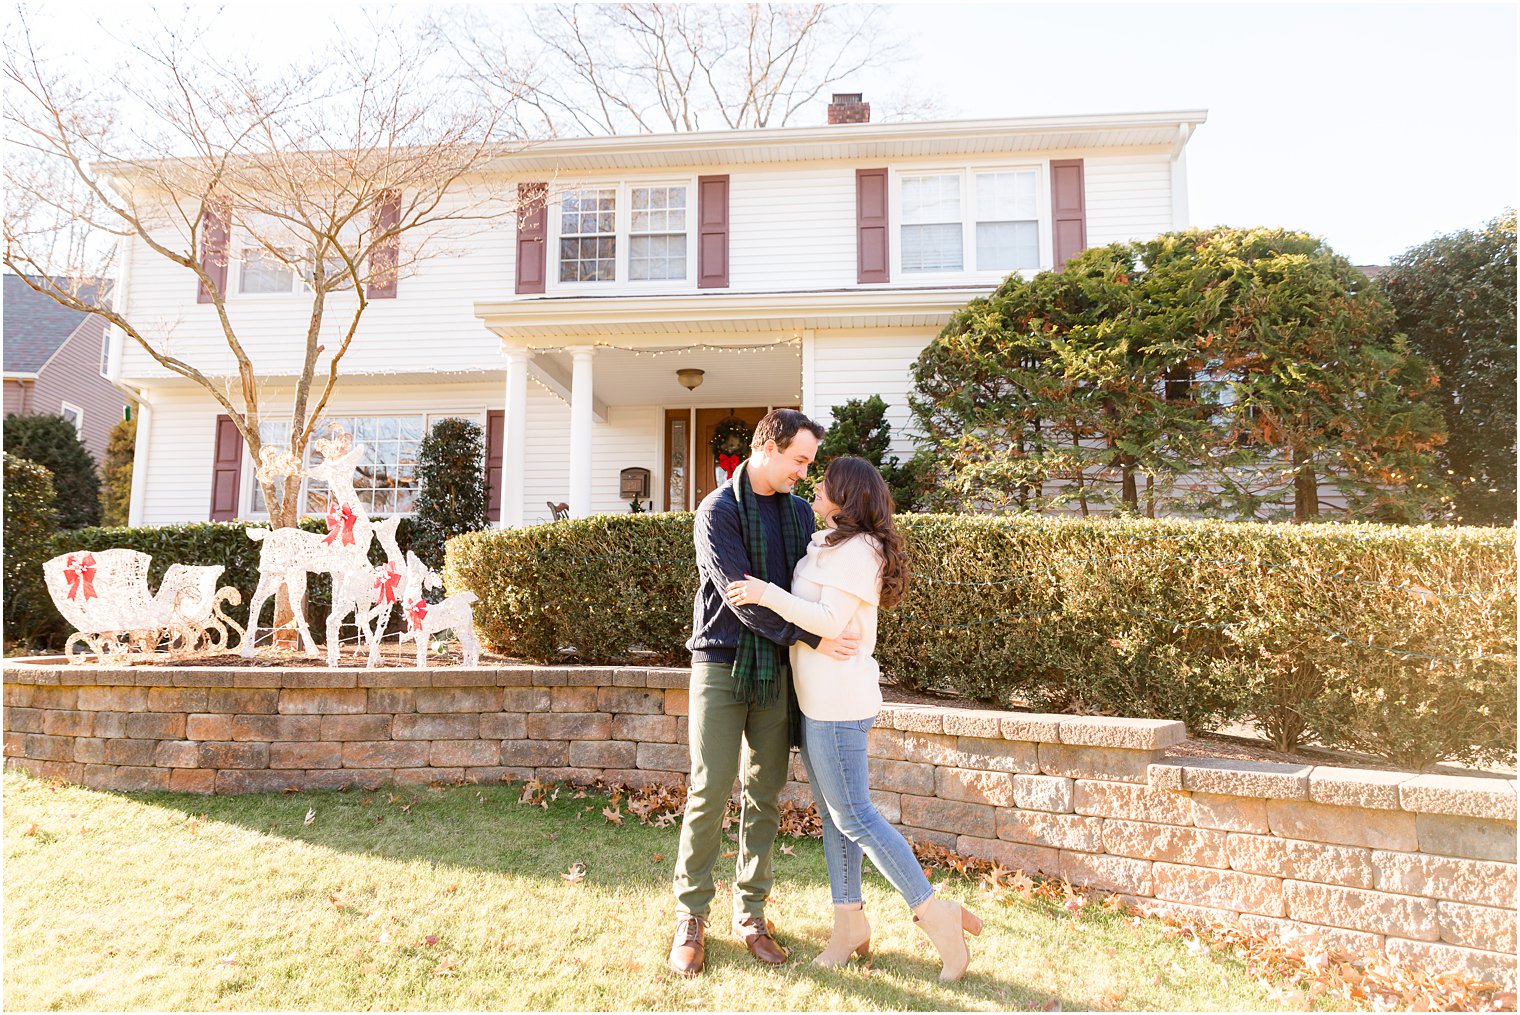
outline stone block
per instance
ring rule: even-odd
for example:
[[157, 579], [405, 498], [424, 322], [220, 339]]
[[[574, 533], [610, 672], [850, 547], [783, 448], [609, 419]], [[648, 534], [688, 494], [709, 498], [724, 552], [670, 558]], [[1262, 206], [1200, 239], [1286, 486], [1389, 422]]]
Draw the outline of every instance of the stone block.
[[181, 739], [185, 738], [186, 718], [185, 714], [143, 712], [128, 714], [125, 721], [125, 730], [128, 737], [144, 739]]
[[[7, 706], [4, 710], [5, 729], [10, 732], [21, 733], [41, 733], [43, 729], [43, 720], [47, 710], [36, 708], [13, 706]], [[97, 717], [102, 713], [95, 713]]]
[[1060, 725], [1068, 716], [1059, 714], [1015, 712], [1003, 716], [1000, 723], [1002, 736], [1008, 740], [1036, 743], [1060, 743]]
[[620, 714], [613, 717], [611, 737], [616, 740], [659, 743], [674, 743], [676, 739], [676, 717], [663, 714]]
[[1516, 792], [1514, 779], [1425, 774], [1399, 784], [1400, 805], [1404, 810], [1422, 813], [1459, 816], [1514, 823], [1516, 819]]
[[415, 690], [410, 688], [372, 688], [367, 691], [367, 703], [366, 712], [373, 714], [389, 715], [415, 712]]
[[[78, 708], [79, 694], [81, 688], [74, 686], [58, 686], [53, 686], [35, 686], [33, 693], [33, 707], [48, 709], [72, 710]], [[142, 707], [146, 707], [146, 698]], [[124, 712], [129, 709], [119, 709]]]
[[564, 686], [569, 683], [570, 672], [569, 668], [554, 668], [538, 667], [533, 670], [532, 679], [533, 685], [541, 687]]
[[118, 738], [126, 736], [126, 720], [131, 713], [117, 712], [99, 712], [95, 714], [94, 733], [95, 737]]
[[1226, 832], [1119, 819], [1109, 819], [1102, 822], [1101, 849], [1112, 854], [1199, 867], [1227, 868], [1231, 866], [1226, 848]]
[[612, 740], [604, 741], [581, 741], [571, 741], [569, 749], [569, 763], [571, 767], [629, 769], [636, 767], [638, 750], [639, 745], [633, 742]]
[[535, 768], [546, 767], [565, 767], [568, 763], [568, 744], [564, 741], [534, 740], [504, 740], [501, 744], [501, 765], [511, 767]]
[[542, 781], [563, 783], [575, 786], [589, 786], [602, 778], [602, 770], [573, 767], [559, 767], [557, 768], [540, 768], [536, 770], [536, 777]]
[[527, 735], [526, 728], [526, 718], [524, 714], [515, 712], [483, 713], [479, 718], [479, 736], [484, 739], [506, 740], [511, 739], [525, 739]]
[[1434, 900], [1292, 880], [1284, 881], [1283, 895], [1287, 903], [1289, 916], [1295, 920], [1420, 940], [1439, 941], [1439, 926], [1437, 904]]
[[1517, 978], [1515, 956], [1427, 942], [1388, 937], [1385, 946], [1388, 957], [1402, 964], [1416, 965], [1432, 973], [1457, 973], [1477, 981], [1495, 983], [1511, 991], [1515, 991]]
[[610, 684], [616, 687], [633, 687], [642, 688], [647, 686], [647, 680], [646, 671], [640, 668], [620, 667], [612, 670]]
[[274, 769], [339, 769], [342, 764], [342, 743], [299, 742], [271, 743], [269, 750], [269, 768]]
[[597, 712], [598, 688], [582, 686], [557, 686], [550, 689], [550, 710], [558, 712]]
[[618, 769], [606, 769], [603, 774], [603, 781], [609, 785], [620, 785], [636, 788], [654, 785], [677, 786], [684, 784], [684, 778], [678, 773], [656, 770]]
[[[85, 686], [78, 689], [76, 701], [78, 709], [96, 711], [139, 712], [148, 710], [150, 688], [133, 686]], [[204, 707], [194, 711], [205, 711]], [[40, 700], [40, 693], [35, 697]]]
[[260, 688], [214, 688], [208, 690], [208, 696], [206, 712], [222, 714], [272, 714], [277, 712], [281, 693], [278, 689]]
[[1005, 713], [999, 710], [978, 710], [954, 708], [945, 708], [941, 720], [943, 734], [994, 740], [1001, 740], [1001, 721]]
[[1227, 843], [1229, 866], [1239, 871], [1356, 888], [1375, 888], [1371, 850], [1363, 847], [1328, 845], [1267, 835], [1230, 834]]
[[935, 768], [931, 765], [902, 761], [889, 761], [881, 760], [869, 764], [868, 777], [871, 788], [889, 792], [931, 796], [935, 794]]
[[812, 802], [812, 797], [808, 786], [796, 782], [790, 781], [783, 786], [778, 798], [778, 805], [790, 805], [804, 808]]
[[1187, 737], [1183, 722], [1172, 720], [1094, 716], [1066, 716], [1059, 725], [1060, 742], [1069, 745], [1152, 751], [1163, 750], [1181, 742]]
[[203, 687], [154, 687], [148, 689], [148, 711], [157, 712], [207, 712], [208, 689]]
[[204, 742], [199, 744], [199, 767], [214, 769], [261, 769], [268, 767], [269, 745], [265, 742]]
[[1370, 854], [1375, 888], [1383, 891], [1498, 907], [1513, 907], [1516, 901], [1517, 881], [1515, 864], [1432, 855], [1420, 853], [1391, 852], [1378, 850]]
[[391, 738], [397, 740], [463, 740], [476, 738], [480, 731], [480, 715], [464, 713], [417, 713], [396, 715], [391, 722]]
[[171, 683], [177, 687], [229, 688], [234, 686], [234, 672], [228, 668], [213, 667], [193, 668], [173, 668], [165, 667], [160, 670], [165, 679], [164, 683]]
[[408, 689], [433, 686], [433, 670], [419, 670], [415, 668], [398, 668], [396, 669], [368, 669], [360, 671], [356, 674], [356, 686], [363, 688]]
[[1041, 742], [1037, 747], [1039, 771], [1049, 775], [1081, 779], [1116, 781], [1146, 784], [1149, 765], [1160, 760], [1162, 752], [1158, 750], [1138, 750], [1070, 745]]
[[208, 769], [199, 769], [184, 768], [170, 770], [169, 789], [174, 792], [205, 794], [213, 793], [215, 785], [216, 772]]
[[996, 837], [995, 808], [988, 805], [904, 794], [901, 799], [902, 822], [906, 825], [918, 828], [991, 839]]
[[33, 685], [8, 683], [3, 684], [3, 689], [0, 693], [3, 697], [3, 703], [6, 709], [17, 707], [30, 707], [34, 692]]
[[105, 781], [94, 788], [125, 792], [166, 791], [170, 789], [170, 770], [166, 768], [139, 766], [104, 767]]
[[267, 770], [221, 770], [216, 773], [214, 787], [217, 794], [263, 793], [280, 792], [293, 787], [299, 788], [304, 780], [303, 773], [293, 771]]
[[1128, 783], [1081, 779], [1074, 784], [1073, 807], [1077, 814], [1182, 825], [1192, 825], [1192, 802], [1187, 796]]
[[1013, 776], [1006, 773], [957, 768], [942, 767], [935, 769], [935, 794], [943, 799], [988, 804], [999, 807], [1010, 807], [1014, 805]]
[[1233, 796], [1288, 800], [1307, 800], [1311, 766], [1282, 764], [1231, 759], [1185, 758], [1176, 763], [1183, 769], [1184, 790]]
[[1043, 846], [964, 835], [957, 837], [956, 851], [962, 854], [994, 861], [1012, 871], [1034, 872], [1055, 877], [1060, 876], [1061, 867], [1060, 852], [1056, 849]]
[[282, 714], [318, 715], [323, 714], [364, 714], [367, 706], [367, 691], [359, 688], [337, 689], [311, 688], [292, 688], [281, 691], [277, 711]]
[[1153, 864], [1149, 861], [1107, 855], [1063, 850], [1060, 854], [1060, 877], [1074, 885], [1103, 891], [1128, 893], [1140, 896], [1153, 895]]
[[386, 741], [372, 742], [355, 741], [342, 743], [343, 768], [414, 768], [426, 766], [428, 761], [429, 743], [413, 741]]
[[1317, 766], [1310, 772], [1309, 799], [1319, 803], [1373, 809], [1399, 809], [1399, 785], [1413, 778], [1410, 773], [1328, 766]]
[[1302, 839], [1327, 843], [1406, 851], [1415, 851], [1417, 842], [1414, 816], [1404, 812], [1328, 805], [1307, 800], [1268, 800], [1268, 821], [1272, 833], [1285, 838]]
[[446, 665], [430, 670], [432, 687], [498, 687], [496, 669], [481, 667], [466, 667], [459, 665]]
[[637, 748], [636, 768], [673, 772], [686, 773], [690, 772], [690, 751], [688, 746], [676, 744], [640, 743]]
[[106, 746], [106, 761], [108, 765], [137, 766], [148, 767], [153, 765], [157, 747], [159, 741], [155, 740], [123, 738], [108, 740]]
[[867, 744], [869, 757], [874, 760], [900, 761], [905, 760], [904, 745], [904, 734], [900, 731], [889, 728], [874, 727], [869, 730]]
[[234, 671], [233, 687], [249, 689], [268, 689], [281, 687], [282, 674], [276, 668], [262, 669], [238, 670]]
[[361, 715], [325, 715], [320, 718], [320, 739], [334, 742], [357, 741], [375, 741], [391, 739], [392, 715], [365, 714]]
[[647, 671], [646, 687], [665, 689], [677, 688], [684, 689], [689, 687], [690, 677], [690, 670], [682, 668], [652, 668]]
[[418, 713], [478, 713], [501, 710], [502, 689], [497, 687], [467, 687], [439, 688], [418, 688], [415, 693], [415, 708]]
[[[81, 737], [74, 740], [74, 756], [73, 760], [81, 763], [100, 764], [105, 763], [106, 745], [108, 741], [101, 738]], [[13, 751], [11, 738], [15, 736], [21, 739], [22, 735], [6, 733], [6, 755], [24, 753], [24, 748], [18, 745]]]
[[1500, 908], [1443, 901], [1437, 903], [1441, 941], [1450, 944], [1512, 954], [1516, 953], [1516, 912], [1514, 908]]
[[689, 715], [689, 690], [678, 688], [666, 689], [663, 709], [666, 714], [681, 716]]
[[956, 850], [959, 839], [956, 833], [920, 828], [905, 824], [901, 826], [894, 826], [899, 833], [911, 844], [926, 843], [942, 847], [952, 851]]
[[473, 784], [490, 784], [523, 781], [533, 778], [533, 768], [494, 766], [468, 768], [464, 770], [465, 782]]
[[1512, 863], [1516, 862], [1516, 825], [1512, 822], [1502, 822], [1459, 816], [1421, 813], [1414, 815], [1420, 852]]
[[552, 688], [532, 687], [508, 687], [502, 689], [502, 710], [509, 712], [544, 712], [550, 710], [552, 703]]
[[[322, 739], [322, 717], [315, 715], [241, 715], [233, 717], [231, 739], [238, 741], [314, 741]], [[321, 767], [317, 766], [290, 766], [295, 767]]]
[[901, 799], [902, 795], [898, 793], [873, 790], [868, 793], [872, 804], [881, 816], [890, 824], [899, 824], [901, 820]]
[[1147, 784], [1153, 788], [1170, 791], [1181, 791], [1185, 790], [1183, 775], [1183, 768], [1179, 763], [1151, 763], [1147, 769]]
[[334, 668], [313, 668], [309, 669], [286, 669], [281, 672], [281, 687], [307, 689], [317, 688], [332, 689], [354, 688], [358, 686], [356, 672], [350, 669]]
[[233, 717], [229, 715], [215, 714], [191, 714], [186, 717], [186, 738], [192, 740], [233, 740]]
[[684, 715], [675, 717], [677, 722], [676, 731], [676, 742], [684, 745], [689, 743], [689, 738], [688, 734], [689, 726], [689, 717]]
[[1091, 853], [1103, 852], [1102, 831], [1104, 820], [1100, 818], [1032, 811], [1024, 811], [1012, 808], [1000, 808], [996, 817], [996, 830], [998, 839], [1032, 845]]
[[611, 737], [611, 716], [605, 713], [541, 713], [527, 715], [528, 736], [533, 739], [558, 740], [605, 740]]
[[454, 740], [437, 740], [432, 743], [428, 759], [430, 765], [437, 768], [450, 767], [467, 767], [500, 766], [501, 744], [496, 741], [473, 739]]
[[1014, 804], [1019, 808], [1057, 813], [1067, 813], [1073, 810], [1074, 780], [1062, 777], [1020, 774], [1013, 777]]
[[1153, 871], [1155, 894], [1157, 898], [1210, 908], [1274, 916], [1286, 916], [1282, 879], [1219, 869], [1212, 869], [1158, 862]]
[[943, 734], [942, 710], [934, 706], [895, 703], [882, 708], [877, 721], [879, 725], [887, 725], [890, 718], [890, 725], [896, 729], [910, 732]]
[[356, 771], [339, 769], [318, 769], [308, 770], [298, 773], [290, 772], [293, 779], [299, 774], [299, 785], [304, 790], [343, 790], [356, 785]]
[[1194, 824], [1199, 827], [1266, 835], [1270, 830], [1267, 812], [1267, 804], [1264, 799], [1201, 793], [1192, 794]]
[[159, 741], [155, 749], [153, 765], [161, 768], [199, 768], [199, 743], [195, 741], [183, 740], [181, 741]]
[[92, 732], [95, 713], [86, 711], [72, 710], [45, 710], [43, 714], [43, 732], [48, 735], [72, 737], [89, 736]]
[[1033, 744], [940, 734], [899, 731], [904, 759], [916, 763], [1008, 773], [1035, 773], [1040, 771]]
[[597, 705], [595, 710], [612, 713], [657, 714], [664, 712], [664, 691], [657, 689], [618, 687], [600, 687], [597, 692]]

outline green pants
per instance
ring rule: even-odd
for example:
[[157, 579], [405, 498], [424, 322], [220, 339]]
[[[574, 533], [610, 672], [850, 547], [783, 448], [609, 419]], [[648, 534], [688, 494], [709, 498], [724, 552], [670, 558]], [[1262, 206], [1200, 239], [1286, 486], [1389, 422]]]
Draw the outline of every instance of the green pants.
[[688, 795], [675, 870], [674, 887], [678, 912], [707, 918], [714, 893], [713, 869], [726, 844], [722, 821], [736, 775], [742, 776], [742, 799], [735, 876], [734, 917], [762, 916], [773, 881], [771, 854], [779, 823], [778, 799], [788, 777], [790, 680], [781, 680], [778, 701], [762, 709], [736, 699], [730, 665], [703, 663], [692, 667], [688, 728], [691, 760]]

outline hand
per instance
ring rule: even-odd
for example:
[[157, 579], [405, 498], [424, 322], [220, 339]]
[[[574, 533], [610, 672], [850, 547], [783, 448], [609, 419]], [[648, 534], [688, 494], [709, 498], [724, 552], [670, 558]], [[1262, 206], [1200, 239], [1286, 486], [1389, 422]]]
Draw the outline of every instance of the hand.
[[816, 651], [829, 657], [839, 660], [846, 660], [857, 654], [860, 638], [859, 633], [845, 632], [836, 639], [824, 639], [820, 641]]
[[725, 597], [731, 606], [758, 605], [763, 597], [767, 583], [763, 580], [746, 575], [745, 580], [730, 582], [725, 591]]

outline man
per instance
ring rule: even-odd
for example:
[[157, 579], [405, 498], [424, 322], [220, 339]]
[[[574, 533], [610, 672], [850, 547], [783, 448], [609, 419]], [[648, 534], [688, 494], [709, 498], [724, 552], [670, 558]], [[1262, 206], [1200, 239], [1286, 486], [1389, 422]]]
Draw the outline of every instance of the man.
[[694, 603], [693, 634], [686, 647], [693, 652], [689, 716], [691, 771], [674, 880], [678, 921], [668, 965], [683, 976], [701, 973], [704, 962], [704, 935], [714, 891], [713, 868], [724, 846], [723, 817], [736, 774], [742, 778], [742, 800], [733, 905], [734, 928], [756, 960], [776, 966], [784, 962], [788, 954], [773, 938], [763, 910], [772, 884], [771, 850], [779, 825], [778, 797], [786, 782], [791, 740], [790, 704], [792, 696], [787, 647], [799, 640], [842, 660], [855, 654], [858, 635], [824, 642], [758, 605], [731, 607], [723, 594], [729, 583], [753, 574], [789, 590], [793, 571], [816, 527], [810, 504], [790, 494], [814, 460], [824, 429], [799, 411], [779, 409], [766, 414], [754, 431], [750, 458], [698, 507], [694, 537], [700, 581]]

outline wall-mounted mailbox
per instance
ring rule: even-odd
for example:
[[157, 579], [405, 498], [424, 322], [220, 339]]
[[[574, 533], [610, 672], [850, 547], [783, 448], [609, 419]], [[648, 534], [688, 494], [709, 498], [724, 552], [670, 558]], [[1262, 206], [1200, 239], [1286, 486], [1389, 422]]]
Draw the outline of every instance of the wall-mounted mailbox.
[[621, 470], [620, 475], [621, 497], [627, 499], [647, 499], [650, 495], [650, 470], [646, 468], [632, 467]]

